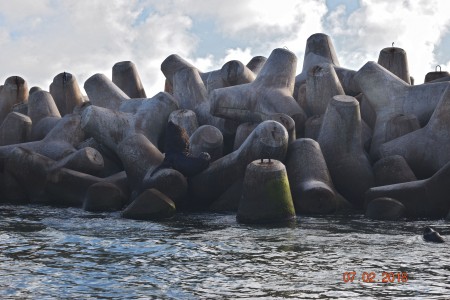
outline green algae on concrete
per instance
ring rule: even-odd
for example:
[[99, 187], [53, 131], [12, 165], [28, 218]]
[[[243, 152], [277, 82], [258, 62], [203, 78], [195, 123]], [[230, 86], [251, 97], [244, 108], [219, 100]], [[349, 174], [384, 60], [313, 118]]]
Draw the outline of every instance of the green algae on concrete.
[[295, 218], [295, 211], [289, 185], [287, 174], [285, 167], [280, 161], [274, 160], [261, 162], [259, 159], [248, 164], [245, 175], [241, 201], [240, 200], [237, 216], [237, 220], [242, 223], [276, 223], [289, 221]]

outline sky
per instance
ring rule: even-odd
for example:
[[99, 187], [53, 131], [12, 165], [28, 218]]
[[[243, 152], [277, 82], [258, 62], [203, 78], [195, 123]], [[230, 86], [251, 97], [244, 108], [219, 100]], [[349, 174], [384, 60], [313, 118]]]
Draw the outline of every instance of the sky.
[[368, 61], [377, 61], [380, 50], [393, 44], [407, 51], [410, 73], [415, 79], [416, 84], [422, 83], [427, 72], [434, 71], [438, 64], [445, 70], [450, 70], [450, 1], [446, 0], [234, 0], [15, 0], [0, 0], [0, 83], [10, 76], [22, 76], [28, 83], [28, 87], [38, 86], [47, 91], [55, 75], [64, 71], [74, 74], [84, 93], [83, 84], [93, 74], [102, 73], [111, 78], [112, 67], [116, 62], [128, 60], [133, 61], [136, 65], [148, 97], [153, 96], [164, 89], [164, 77], [160, 69], [161, 62], [171, 54], [178, 54], [205, 72], [218, 69], [227, 61], [236, 59], [246, 64], [253, 56], [260, 55], [268, 57], [273, 49], [285, 47], [295, 53], [298, 59], [297, 74], [301, 71], [307, 38], [314, 33], [326, 33], [332, 38], [341, 67], [357, 70]]

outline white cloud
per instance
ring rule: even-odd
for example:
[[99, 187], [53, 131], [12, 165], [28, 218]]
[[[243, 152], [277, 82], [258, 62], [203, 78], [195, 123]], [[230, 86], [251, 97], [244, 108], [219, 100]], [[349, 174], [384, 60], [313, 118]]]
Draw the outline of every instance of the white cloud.
[[447, 33], [450, 17], [447, 13], [450, 9], [450, 2], [442, 0], [426, 1], [419, 1], [407, 0], [401, 1], [379, 0], [362, 0], [359, 8], [349, 15], [344, 13], [344, 7], [340, 6], [326, 17], [325, 23], [335, 44], [341, 64], [345, 67], [358, 69], [369, 60], [377, 61], [380, 50], [391, 46], [392, 42], [396, 42], [394, 46], [402, 48], [407, 52], [410, 74], [415, 78], [415, 83], [422, 83], [426, 73], [433, 70], [436, 63], [434, 52], [435, 48], [440, 42], [443, 36]]
[[[160, 71], [160, 64], [169, 55], [175, 53], [190, 61], [202, 71], [208, 71], [220, 68], [226, 62], [234, 58], [246, 63], [255, 55], [269, 56], [273, 48], [286, 47], [297, 55], [299, 63], [297, 71], [301, 68], [306, 41], [309, 36], [317, 32], [324, 32], [330, 35], [334, 41], [339, 59], [343, 66], [358, 69], [368, 60], [377, 60], [379, 51], [394, 41], [396, 46], [404, 48], [408, 53], [411, 74], [416, 77], [416, 82], [421, 82], [426, 72], [433, 70], [436, 63], [435, 48], [447, 32], [449, 23], [450, 2], [444, 0], [420, 1], [360, 0], [358, 9], [348, 12], [346, 5], [335, 5], [334, 11], [328, 11], [325, 0], [274, 1], [270, 0], [229, 1], [215, 0], [204, 1], [196, 0], [119, 0], [113, 1], [91, 0], [43, 1], [26, 0], [0, 1], [0, 46], [3, 54], [0, 58], [0, 81], [12, 75], [22, 75], [31, 85], [38, 85], [46, 89], [55, 75], [63, 71], [70, 72], [76, 76], [81, 86], [87, 78], [96, 73], [104, 73], [111, 77], [111, 67], [118, 61], [131, 60], [136, 64], [149, 97], [164, 89], [164, 77]], [[214, 41], [204, 41], [205, 36], [197, 26], [212, 26], [203, 31], [215, 36]], [[208, 46], [224, 50], [214, 53], [208, 52]], [[441, 62], [443, 69], [450, 69], [450, 60], [446, 65]], [[200, 43], [202, 55], [197, 54]]]

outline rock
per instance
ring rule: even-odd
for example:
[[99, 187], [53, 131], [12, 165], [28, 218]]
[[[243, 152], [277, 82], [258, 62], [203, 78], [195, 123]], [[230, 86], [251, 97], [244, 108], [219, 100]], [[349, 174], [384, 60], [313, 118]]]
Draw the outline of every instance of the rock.
[[174, 215], [176, 210], [175, 205], [171, 199], [166, 196], [162, 193], [155, 189], [148, 189], [143, 192], [123, 211], [122, 216], [125, 218], [139, 220], [157, 220], [169, 218]]
[[246, 169], [243, 186], [242, 197], [240, 201], [237, 216], [238, 222], [251, 224], [256, 223], [262, 224], [285, 222], [295, 220], [295, 211], [290, 191], [288, 178], [285, 167], [280, 161], [275, 160], [263, 162], [256, 160], [249, 164]]

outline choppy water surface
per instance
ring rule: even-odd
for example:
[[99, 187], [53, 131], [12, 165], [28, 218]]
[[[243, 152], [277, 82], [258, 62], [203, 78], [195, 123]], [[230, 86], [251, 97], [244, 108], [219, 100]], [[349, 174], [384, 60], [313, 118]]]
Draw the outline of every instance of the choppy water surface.
[[[79, 209], [36, 206], [14, 206], [2, 205], [0, 209], [0, 299], [64, 299], [71, 298], [84, 299], [111, 298], [126, 299], [149, 298], [184, 299], [213, 298], [337, 298], [370, 299], [375, 297], [445, 299], [450, 293], [450, 241], [445, 244], [426, 244], [421, 237], [423, 227], [430, 224], [448, 235], [449, 227], [444, 221], [386, 222], [365, 220], [362, 216], [302, 217], [293, 227], [285, 228], [256, 227], [238, 224], [234, 215], [204, 214], [178, 214], [174, 219], [163, 222], [149, 222], [121, 219], [119, 214], [92, 214]], [[391, 283], [365, 283], [361, 281], [363, 272], [375, 272], [376, 280], [381, 280], [384, 271], [393, 272], [407, 272], [409, 280], [405, 283], [395, 281]], [[344, 283], [343, 272], [356, 271], [353, 283]]]

